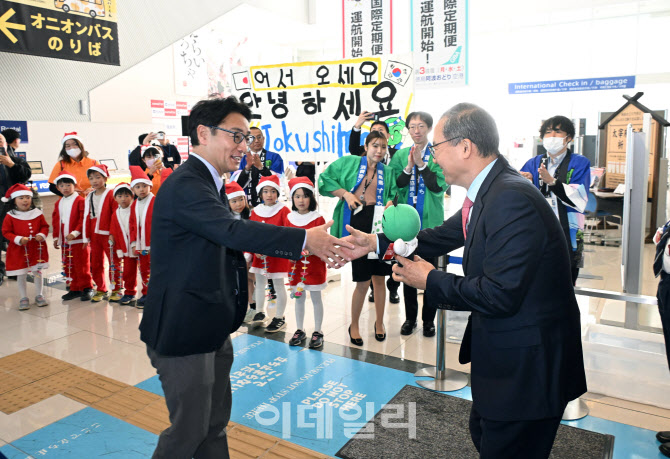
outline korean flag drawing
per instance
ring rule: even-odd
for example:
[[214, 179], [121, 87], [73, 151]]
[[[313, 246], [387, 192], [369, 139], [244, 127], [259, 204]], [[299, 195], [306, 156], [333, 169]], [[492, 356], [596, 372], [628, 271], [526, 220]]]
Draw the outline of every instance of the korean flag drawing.
[[239, 72], [233, 73], [234, 84], [237, 91], [249, 89], [251, 88], [251, 82], [248, 70], [247, 71]]
[[384, 77], [388, 80], [393, 82], [401, 86], [405, 86], [410, 77], [413, 69], [409, 66], [396, 61], [389, 60], [384, 73]]

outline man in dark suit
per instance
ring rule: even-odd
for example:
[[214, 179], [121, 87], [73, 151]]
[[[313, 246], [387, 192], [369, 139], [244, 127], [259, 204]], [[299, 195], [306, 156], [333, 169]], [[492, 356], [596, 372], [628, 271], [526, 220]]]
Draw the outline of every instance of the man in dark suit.
[[[498, 132], [493, 118], [480, 107], [470, 104], [458, 104], [445, 113], [436, 127], [432, 155], [444, 172], [446, 182], [467, 188], [469, 194], [463, 209], [440, 226], [419, 232], [415, 261], [400, 256], [396, 257], [400, 264], [393, 267], [395, 279], [425, 290], [426, 299], [442, 308], [461, 311], [472, 311], [462, 342], [459, 359], [463, 363], [471, 362], [472, 407], [469, 427], [473, 441], [482, 458], [545, 458], [549, 456], [562, 414], [568, 402], [586, 392], [580, 332], [580, 316], [572, 284], [567, 244], [560, 225], [551, 208], [538, 190], [510, 166], [498, 151]], [[442, 255], [463, 246], [463, 277], [439, 271], [421, 258]], [[351, 255], [378, 248], [375, 236], [353, 233], [348, 237], [362, 248]], [[390, 242], [379, 237], [379, 251], [383, 254]]]
[[157, 369], [165, 395], [172, 425], [160, 435], [154, 458], [228, 458], [228, 449], [225, 428], [230, 417], [231, 393], [229, 374], [234, 357], [230, 336], [243, 321], [248, 299], [245, 261], [243, 251], [299, 260], [303, 247], [333, 266], [345, 263], [336, 244], [351, 246], [327, 234], [326, 229], [332, 223], [308, 230], [277, 227], [235, 218], [229, 209], [221, 177], [224, 173], [236, 170], [251, 138], [249, 134], [250, 108], [232, 98], [200, 101], [194, 106], [189, 118], [189, 129], [193, 150], [190, 160], [176, 170], [162, 185], [153, 209], [150, 283], [140, 330], [153, 366]]

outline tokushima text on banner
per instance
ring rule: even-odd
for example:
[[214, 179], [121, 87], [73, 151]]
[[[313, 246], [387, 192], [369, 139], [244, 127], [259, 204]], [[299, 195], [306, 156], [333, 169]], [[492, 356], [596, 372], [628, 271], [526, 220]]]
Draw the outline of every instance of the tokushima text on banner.
[[509, 94], [529, 94], [559, 92], [623, 89], [631, 88], [635, 88], [635, 76], [622, 76], [616, 77], [592, 78], [561, 80], [515, 83], [509, 83]]

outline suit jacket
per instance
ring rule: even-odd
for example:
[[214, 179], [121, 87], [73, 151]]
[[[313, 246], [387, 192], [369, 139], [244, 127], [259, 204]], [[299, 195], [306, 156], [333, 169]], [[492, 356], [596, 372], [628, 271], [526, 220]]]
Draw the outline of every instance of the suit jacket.
[[216, 351], [241, 323], [245, 315], [248, 299], [245, 260], [242, 251], [296, 259], [300, 258], [306, 230], [291, 228], [281, 228], [256, 222], [236, 219], [221, 196], [206, 165], [196, 158], [191, 158], [176, 170], [164, 184], [154, 203], [151, 245], [151, 275], [143, 317], [140, 325], [141, 339], [151, 348], [162, 355], [181, 356]]
[[[474, 407], [484, 418], [500, 421], [519, 421], [561, 416], [566, 404], [586, 392], [586, 385], [581, 340], [580, 315], [573, 288], [567, 244], [558, 220], [539, 190], [512, 168], [503, 157], [499, 158], [480, 187], [471, 214], [466, 241], [463, 236], [461, 213], [457, 213], [438, 227], [419, 232], [417, 253], [423, 258], [439, 256], [464, 245], [463, 266], [465, 277], [434, 270], [427, 277], [426, 302], [442, 308], [472, 312], [461, 346], [459, 360], [463, 363], [471, 362], [471, 381]], [[387, 248], [380, 242], [380, 251]]]

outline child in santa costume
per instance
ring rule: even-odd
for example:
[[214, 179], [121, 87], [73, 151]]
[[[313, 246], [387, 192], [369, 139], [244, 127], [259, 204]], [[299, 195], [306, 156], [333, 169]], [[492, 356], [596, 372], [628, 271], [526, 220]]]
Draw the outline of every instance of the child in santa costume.
[[90, 271], [90, 249], [81, 236], [83, 232], [85, 199], [75, 192], [76, 178], [67, 172], [63, 172], [54, 179], [59, 192], [64, 196], [56, 201], [52, 217], [54, 244], [55, 249], [62, 248], [63, 274], [69, 284], [70, 291], [61, 297], [64, 301], [79, 298], [83, 301], [90, 301], [93, 296], [93, 286]]
[[[241, 186], [236, 182], [232, 182], [226, 183], [225, 188], [229, 206], [236, 219], [249, 219], [251, 213], [245, 193]], [[249, 272], [247, 276], [249, 297], [248, 302], [248, 309], [244, 319], [245, 324], [251, 322], [256, 314], [256, 304], [254, 298], [254, 284], [255, 278], [254, 274]], [[247, 270], [251, 269], [251, 263], [254, 255], [245, 251], [244, 255], [247, 262]]]
[[124, 290], [124, 296], [117, 294], [110, 297], [110, 302], [118, 302], [123, 305], [136, 306], [135, 298], [137, 285], [137, 257], [134, 250], [137, 236], [136, 219], [131, 217], [131, 207], [134, 201], [134, 196], [131, 187], [128, 183], [120, 183], [114, 188], [113, 195], [117, 206], [111, 217], [109, 242], [114, 253], [114, 272], [123, 279], [123, 286], [118, 280], [113, 292], [120, 292], [122, 286]]
[[[98, 288], [91, 301], [96, 302], [109, 299], [107, 280], [104, 271], [104, 263], [107, 258], [110, 267], [118, 262], [110, 251], [108, 240], [111, 218], [115, 205], [112, 190], [106, 187], [106, 182], [109, 176], [108, 168], [100, 163], [88, 168], [87, 176], [94, 191], [89, 193], [86, 197], [84, 210], [85, 220], [82, 237], [90, 246], [91, 258], [90, 258], [92, 278]], [[120, 280], [112, 278], [112, 282], [119, 286]], [[113, 291], [112, 295], [118, 295], [118, 291]]]
[[[273, 279], [276, 286], [277, 307], [275, 316], [266, 328], [266, 332], [276, 332], [286, 327], [284, 316], [287, 298], [283, 279], [287, 277], [290, 265], [289, 259], [262, 256], [255, 253], [250, 272], [256, 275], [255, 296], [258, 311], [254, 317], [252, 323], [257, 324], [263, 323], [266, 318], [264, 310], [267, 285], [267, 279]], [[256, 188], [258, 194], [264, 202], [254, 208], [251, 213], [250, 220], [280, 226], [287, 226], [287, 216], [291, 211], [282, 204], [277, 202], [280, 192], [279, 176], [271, 175], [262, 178]]]
[[132, 180], [131, 187], [137, 198], [131, 205], [131, 218], [135, 221], [136, 227], [135, 246], [135, 250], [139, 259], [139, 267], [142, 284], [142, 296], [137, 300], [136, 307], [143, 310], [146, 298], [150, 274], [150, 249], [151, 225], [154, 202], [154, 196], [152, 192], [152, 183], [144, 171], [138, 166], [130, 166]]
[[49, 232], [49, 226], [46, 221], [41, 210], [36, 208], [33, 202], [33, 191], [24, 185], [16, 184], [9, 188], [2, 200], [5, 204], [6, 214], [2, 227], [2, 234], [9, 242], [6, 255], [6, 270], [8, 276], [17, 276], [19, 291], [21, 298], [19, 302], [19, 310], [26, 310], [30, 308], [30, 301], [27, 294], [27, 274], [32, 271], [36, 290], [35, 304], [39, 307], [47, 307], [48, 303], [42, 293], [43, 285], [43, 279], [42, 270], [48, 268], [48, 249], [45, 240]]
[[[303, 327], [305, 310], [306, 294], [309, 290], [314, 310], [315, 328], [309, 343], [309, 348], [313, 349], [322, 347], [323, 343], [322, 323], [323, 319], [323, 304], [321, 293], [327, 286], [326, 276], [327, 278], [326, 264], [319, 257], [303, 253], [302, 259], [291, 263], [292, 267], [289, 276], [289, 283], [292, 291], [292, 295], [296, 300], [295, 306], [296, 320], [298, 328], [289, 342], [290, 346], [298, 346], [307, 338]], [[325, 219], [316, 211], [317, 203], [314, 193], [314, 184], [306, 177], [297, 177], [289, 181], [290, 193], [292, 201], [292, 211], [287, 217], [289, 227], [309, 229], [326, 224]]]

